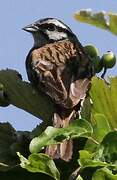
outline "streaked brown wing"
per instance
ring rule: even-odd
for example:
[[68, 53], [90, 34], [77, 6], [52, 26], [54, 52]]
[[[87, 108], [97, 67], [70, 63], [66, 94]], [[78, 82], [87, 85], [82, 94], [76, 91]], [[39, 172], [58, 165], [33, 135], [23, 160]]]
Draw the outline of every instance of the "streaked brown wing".
[[67, 108], [71, 108], [76, 105], [77, 105], [80, 100], [81, 99], [85, 96], [87, 89], [88, 91], [88, 86], [90, 82], [89, 78], [90, 76], [88, 72], [88, 66], [89, 60], [87, 56], [82, 53], [82, 49], [78, 48], [76, 49], [74, 44], [68, 40], [65, 40], [61, 41], [46, 45], [43, 47], [32, 50], [29, 54], [26, 61], [26, 65], [29, 79], [36, 87], [40, 89], [51, 97], [55, 103], [59, 104], [64, 107]]

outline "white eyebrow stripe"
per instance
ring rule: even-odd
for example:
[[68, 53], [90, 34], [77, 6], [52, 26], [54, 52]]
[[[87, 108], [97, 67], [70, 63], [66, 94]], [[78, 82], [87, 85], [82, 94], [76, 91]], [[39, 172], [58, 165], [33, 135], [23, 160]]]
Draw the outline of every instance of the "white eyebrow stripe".
[[[61, 27], [65, 29], [67, 29], [67, 27], [63, 24], [57, 20], [55, 19], [51, 19], [46, 21], [45, 20], [44, 25], [46, 23], [51, 24], [52, 23], [56, 25], [57, 26]], [[42, 22], [41, 24], [43, 24]]]

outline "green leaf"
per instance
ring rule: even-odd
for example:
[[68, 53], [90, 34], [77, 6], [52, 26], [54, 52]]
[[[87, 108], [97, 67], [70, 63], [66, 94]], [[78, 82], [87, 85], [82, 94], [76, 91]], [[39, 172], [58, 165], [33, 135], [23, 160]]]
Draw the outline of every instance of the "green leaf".
[[76, 180], [83, 180], [83, 179], [79, 174]]
[[78, 119], [80, 120], [75, 120], [74, 122], [69, 125], [69, 127], [65, 128], [58, 128], [52, 127], [50, 126], [46, 128], [46, 129], [40, 136], [36, 137], [31, 141], [30, 146], [29, 148], [31, 153], [35, 153], [39, 152], [42, 148], [48, 145], [61, 143], [63, 141], [66, 139], [82, 137], [87, 137], [91, 136], [92, 131], [92, 127], [91, 127], [90, 123], [82, 119]]
[[111, 129], [107, 120], [105, 116], [106, 115], [100, 114], [95, 114], [93, 119], [93, 123], [94, 127], [93, 125], [94, 133], [93, 132], [94, 136], [93, 136], [96, 141], [101, 142], [106, 134], [108, 134], [111, 130]]
[[93, 175], [92, 180], [116, 180], [117, 178], [117, 174], [113, 175], [115, 174], [111, 174], [113, 173], [108, 169], [106, 168], [104, 168], [97, 170]]
[[109, 32], [110, 30], [113, 34], [117, 35], [117, 13], [113, 13], [109, 12], [108, 15], [110, 20], [109, 27]]
[[108, 168], [114, 171], [117, 171], [117, 131], [111, 131], [113, 132], [109, 132], [104, 138], [100, 145], [98, 145], [97, 150], [96, 148], [94, 153], [87, 152], [89, 151], [83, 150], [79, 151], [79, 161], [78, 159], [79, 164], [83, 169], [87, 167], [110, 167]]
[[91, 167], [95, 167], [102, 166], [102, 167], [107, 165], [107, 163], [105, 162], [103, 162], [99, 160], [95, 160], [94, 158], [94, 154], [92, 154], [85, 150], [81, 150], [80, 152], [79, 150], [80, 157], [79, 161], [78, 159], [79, 164], [81, 167], [82, 168]]
[[106, 135], [101, 143], [101, 144], [98, 145], [94, 153], [90, 153], [89, 151], [84, 150], [80, 150], [79, 153], [79, 157], [78, 161], [81, 168], [85, 173], [86, 168], [94, 169], [94, 170], [98, 169], [94, 175], [93, 178], [94, 178], [93, 180], [101, 179], [102, 180], [113, 179], [117, 176], [113, 175], [110, 170], [115, 174], [116, 171], [117, 173], [117, 131], [111, 131]]
[[89, 93], [93, 103], [92, 110], [93, 117], [96, 113], [104, 114], [106, 118], [109, 123], [110, 127], [114, 129], [115, 128], [117, 128], [117, 77], [111, 78], [109, 78], [109, 81], [111, 82], [107, 83], [106, 81], [96, 77], [95, 76], [92, 80], [92, 85], [90, 90]]
[[52, 117], [54, 111], [54, 107], [53, 103], [48, 96], [42, 94], [42, 92], [36, 91], [34, 89], [29, 82], [22, 81], [21, 76], [17, 71], [13, 70], [1, 70], [0, 73], [0, 83], [3, 85], [5, 94], [6, 94], [8, 99], [9, 99], [9, 103], [30, 113], [37, 117], [50, 122], [50, 120]]
[[20, 158], [21, 164], [20, 164], [22, 168], [24, 168], [28, 170], [30, 172], [35, 173], [37, 172], [46, 174], [52, 177], [56, 180], [60, 180], [60, 175], [58, 169], [57, 169], [55, 164], [54, 162], [48, 155], [40, 153], [41, 154], [31, 154], [28, 158], [27, 160], [25, 157], [23, 157], [19, 152], [18, 155]]
[[106, 13], [104, 11], [97, 13], [93, 13], [91, 9], [83, 9], [85, 10], [81, 10], [75, 13], [74, 18], [79, 21], [82, 22], [90, 24], [95, 26], [98, 27], [105, 29], [108, 29], [108, 24], [106, 18]]
[[87, 23], [100, 28], [107, 30], [116, 35], [117, 35], [117, 13], [108, 12], [108, 13], [104, 11], [99, 12], [97, 13], [93, 13], [91, 9], [83, 9], [85, 10], [81, 10], [75, 13], [74, 18], [79, 21], [85, 23]]
[[107, 120], [105, 116], [106, 115], [100, 114], [94, 114], [93, 119], [92, 117], [93, 132], [93, 136], [92, 134], [93, 140], [94, 140], [98, 143], [92, 143], [92, 140], [90, 139], [88, 139], [85, 145], [85, 148], [83, 149], [90, 151], [90, 152], [94, 152], [98, 144], [101, 143], [105, 135], [109, 133], [111, 130], [111, 129]]
[[102, 142], [98, 148], [98, 150], [95, 156], [95, 160], [96, 159], [107, 162], [111, 163], [113, 166], [113, 167], [115, 166], [116, 168], [117, 164], [117, 131], [111, 131], [113, 132], [109, 132], [104, 138]]

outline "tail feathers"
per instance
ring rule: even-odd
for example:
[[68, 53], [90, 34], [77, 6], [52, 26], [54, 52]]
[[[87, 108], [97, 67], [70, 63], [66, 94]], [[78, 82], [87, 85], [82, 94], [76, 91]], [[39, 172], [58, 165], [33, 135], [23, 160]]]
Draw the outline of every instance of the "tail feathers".
[[68, 161], [72, 159], [73, 149], [73, 141], [71, 140], [67, 140], [69, 141], [64, 141], [64, 142], [60, 144], [60, 158], [65, 161]]
[[[59, 159], [59, 158], [65, 161], [68, 161], [72, 159], [73, 149], [73, 144], [72, 140], [66, 140], [60, 144], [56, 145], [51, 145], [46, 148], [46, 153], [52, 157], [54, 159]], [[73, 121], [76, 114], [76, 112], [74, 109], [67, 117], [65, 116], [60, 117], [59, 114], [55, 113], [54, 112], [53, 122], [53, 126], [58, 128], [62, 128], [63, 126], [63, 128], [68, 127], [71, 121]]]

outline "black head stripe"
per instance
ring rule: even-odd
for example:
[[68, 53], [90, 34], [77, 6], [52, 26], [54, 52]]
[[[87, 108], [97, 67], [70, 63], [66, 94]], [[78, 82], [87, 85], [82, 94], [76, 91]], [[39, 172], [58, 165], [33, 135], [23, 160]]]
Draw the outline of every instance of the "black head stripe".
[[[35, 22], [36, 25], [37, 23], [37, 27], [39, 25], [40, 27], [40, 25], [45, 28], [49, 28], [50, 25], [51, 27], [55, 25], [55, 28], [56, 27], [59, 32], [60, 30], [60, 32], [64, 30], [65, 31], [66, 30], [72, 33], [71, 29], [65, 24], [61, 21], [55, 18], [43, 18], [45, 19], [41, 19]], [[57, 26], [57, 22], [58, 20], [58, 24]], [[54, 23], [55, 20], [55, 24]]]

